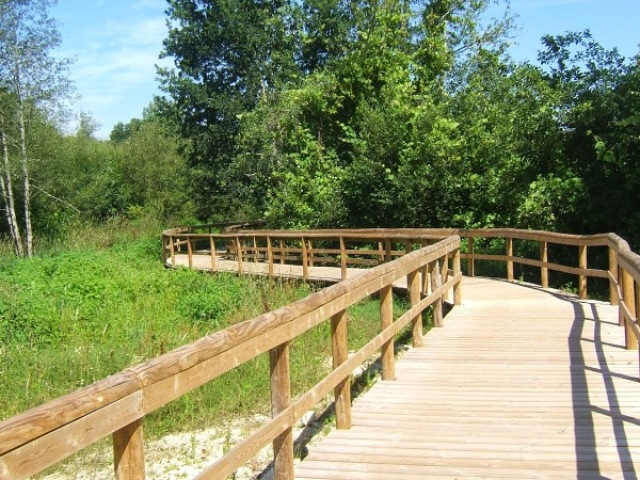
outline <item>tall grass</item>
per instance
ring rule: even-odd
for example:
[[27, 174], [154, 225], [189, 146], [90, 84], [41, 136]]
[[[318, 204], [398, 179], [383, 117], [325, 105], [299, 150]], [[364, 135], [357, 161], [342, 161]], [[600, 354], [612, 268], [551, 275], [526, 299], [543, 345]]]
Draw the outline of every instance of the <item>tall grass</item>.
[[[119, 224], [117, 229], [108, 228], [77, 230], [68, 245], [52, 244], [40, 249], [41, 255], [32, 259], [5, 259], [0, 265], [0, 391], [0, 420], [8, 417], [180, 346], [212, 332], [307, 296], [315, 288], [308, 284], [220, 274], [212, 275], [184, 269], [168, 270], [162, 266], [160, 230], [156, 225]], [[262, 355], [169, 404], [147, 418], [145, 431], [152, 436], [216, 425], [222, 420], [260, 413], [269, 414], [269, 378], [268, 355]], [[319, 381], [331, 367], [331, 343], [329, 322], [325, 322], [293, 341], [291, 353], [294, 395], [301, 393]], [[348, 310], [350, 349], [357, 349], [379, 332], [379, 308], [376, 300], [362, 302]]]
[[[214, 276], [187, 270], [167, 270], [162, 266], [160, 232], [122, 230], [113, 235], [109, 230], [92, 231], [66, 249], [58, 244], [49, 246], [45, 252], [32, 259], [5, 258], [0, 265], [0, 392], [0, 420], [66, 393], [234, 323], [263, 313], [262, 296], [269, 295], [271, 306], [276, 307], [307, 295], [310, 290], [307, 285], [247, 278], [221, 274]], [[177, 415], [158, 429], [188, 428]], [[183, 403], [188, 407], [194, 398], [186, 398]]]

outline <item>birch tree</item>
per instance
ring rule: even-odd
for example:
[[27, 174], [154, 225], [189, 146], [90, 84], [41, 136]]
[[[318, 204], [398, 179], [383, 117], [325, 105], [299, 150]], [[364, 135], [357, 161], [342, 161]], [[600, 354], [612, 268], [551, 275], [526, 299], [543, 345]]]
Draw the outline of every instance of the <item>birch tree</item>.
[[[31, 191], [30, 164], [28, 140], [29, 120], [34, 111], [53, 112], [58, 105], [58, 101], [66, 95], [70, 87], [67, 75], [69, 60], [56, 58], [51, 54], [62, 43], [55, 20], [49, 17], [48, 9], [55, 4], [55, 0], [3, 0], [0, 4], [0, 89], [14, 107], [0, 110], [0, 123], [3, 154], [2, 181], [0, 185], [5, 206], [5, 216], [14, 244], [15, 254], [33, 256], [33, 236], [31, 216]], [[18, 220], [14, 200], [16, 183], [21, 186], [22, 212], [22, 235], [17, 224]]]

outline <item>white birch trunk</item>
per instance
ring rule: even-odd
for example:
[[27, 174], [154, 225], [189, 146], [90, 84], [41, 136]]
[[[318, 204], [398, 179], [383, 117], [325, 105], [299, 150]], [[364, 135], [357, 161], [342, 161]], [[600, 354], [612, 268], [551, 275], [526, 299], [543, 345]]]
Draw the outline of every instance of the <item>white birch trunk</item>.
[[0, 131], [0, 141], [2, 145], [2, 175], [0, 175], [0, 187], [5, 208], [5, 216], [10, 232], [14, 248], [15, 255], [24, 256], [24, 251], [20, 231], [18, 225], [13, 194], [13, 190], [9, 157], [9, 151], [4, 130]]
[[24, 210], [25, 254], [30, 258], [33, 254], [33, 237], [31, 221], [30, 199], [31, 193], [26, 141], [26, 128], [24, 114], [24, 107], [21, 100], [19, 106], [20, 146], [21, 156], [20, 160], [23, 178]]

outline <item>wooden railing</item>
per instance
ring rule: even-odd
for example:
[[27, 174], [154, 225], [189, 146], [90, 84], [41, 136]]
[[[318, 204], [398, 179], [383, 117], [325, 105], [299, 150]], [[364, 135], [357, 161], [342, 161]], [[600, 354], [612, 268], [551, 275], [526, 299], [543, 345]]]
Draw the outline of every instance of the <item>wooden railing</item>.
[[[549, 286], [549, 270], [577, 276], [579, 297], [586, 298], [588, 277], [608, 279], [611, 303], [618, 306], [628, 349], [637, 349], [640, 338], [637, 315], [640, 310], [640, 257], [631, 251], [627, 243], [613, 234], [582, 236], [508, 229], [478, 230], [441, 229], [285, 231], [240, 231], [216, 234], [209, 225], [204, 232], [198, 227], [169, 230], [163, 236], [163, 260], [171, 266], [179, 255], [187, 255], [189, 265], [197, 255], [209, 256], [212, 271], [221, 256], [238, 262], [238, 272], [249, 262], [265, 262], [271, 274], [275, 264], [301, 263], [309, 269], [316, 265], [339, 265], [344, 279], [348, 268], [379, 265], [295, 303], [220, 331], [0, 423], [0, 479], [21, 479], [32, 476], [102, 438], [112, 435], [117, 479], [144, 479], [143, 419], [146, 415], [256, 356], [269, 353], [270, 362], [273, 418], [196, 478], [226, 478], [270, 442], [274, 447], [276, 479], [293, 478], [292, 425], [329, 392], [334, 391], [338, 428], [350, 428], [350, 374], [359, 365], [380, 349], [383, 380], [393, 379], [393, 337], [407, 325], [412, 325], [414, 344], [421, 343], [421, 313], [432, 307], [435, 326], [442, 326], [442, 305], [446, 292], [454, 290], [455, 304], [460, 303], [461, 259], [466, 260], [467, 274], [475, 275], [476, 261], [503, 262], [507, 279], [514, 280], [516, 263], [539, 270], [542, 287]], [[291, 399], [288, 351], [291, 340], [324, 321], [331, 322], [334, 370], [318, 384], [295, 400]], [[345, 309], [372, 294], [379, 295], [381, 332], [365, 346], [349, 357]], [[393, 322], [391, 293], [394, 283], [405, 276], [411, 307]], [[577, 249], [574, 266], [548, 261], [551, 245], [565, 245]], [[588, 268], [588, 249], [604, 249], [608, 259], [608, 269]], [[533, 242], [538, 245], [536, 259], [517, 255], [521, 242]], [[494, 238], [503, 244], [504, 253], [479, 251], [479, 245]]]
[[[514, 264], [539, 269], [539, 284], [544, 288], [550, 288], [549, 272], [557, 272], [573, 276], [577, 279], [577, 292], [580, 299], [588, 299], [588, 278], [608, 279], [610, 304], [620, 306], [620, 324], [625, 325], [627, 349], [637, 349], [640, 338], [637, 315], [640, 310], [640, 257], [632, 251], [626, 241], [614, 234], [579, 235], [516, 229], [372, 229], [281, 231], [239, 230], [231, 234], [204, 234], [202, 228], [194, 226], [188, 234], [173, 230], [164, 231], [163, 247], [165, 262], [175, 266], [176, 255], [186, 254], [191, 268], [195, 256], [202, 255], [211, 257], [211, 271], [217, 271], [216, 258], [228, 258], [238, 262], [237, 271], [242, 272], [247, 262], [267, 262], [269, 274], [273, 274], [274, 264], [303, 264], [303, 278], [308, 276], [309, 269], [315, 265], [333, 265], [341, 267], [342, 279], [346, 278], [347, 268], [379, 264], [411, 252], [414, 244], [425, 245], [452, 235], [461, 237], [464, 249], [460, 258], [466, 261], [466, 274], [475, 277], [476, 263], [482, 261], [504, 263], [503, 276], [511, 281], [515, 280]], [[576, 250], [573, 265], [549, 261], [550, 251], [555, 246], [571, 247]], [[493, 239], [498, 240], [504, 244], [504, 253], [479, 252], [477, 247], [480, 242]], [[601, 250], [599, 257], [607, 257], [608, 269], [589, 267], [589, 249]], [[538, 254], [535, 258], [517, 255], [518, 244], [527, 242], [537, 244], [535, 250]], [[566, 262], [566, 254], [560, 260]], [[217, 254], [211, 255], [212, 248]]]
[[[276, 479], [293, 479], [293, 456], [292, 427], [299, 418], [333, 390], [338, 429], [350, 428], [350, 376], [355, 369], [379, 350], [381, 358], [383, 380], [394, 379], [394, 338], [405, 326], [412, 325], [414, 345], [419, 345], [422, 338], [422, 313], [431, 306], [436, 326], [442, 326], [442, 305], [446, 292], [453, 290], [456, 304], [460, 302], [460, 239], [455, 235], [402, 256], [313, 294], [305, 299], [215, 333], [0, 423], [0, 479], [23, 479], [38, 473], [102, 438], [112, 435], [116, 479], [144, 479], [143, 418], [151, 412], [259, 355], [268, 353], [270, 360], [270, 378], [273, 418], [200, 474], [197, 479], [224, 479], [253, 457], [267, 444], [273, 443]], [[293, 339], [326, 320], [331, 323], [333, 354], [333, 370], [310, 390], [293, 400], [290, 387], [289, 344]], [[379, 295], [381, 332], [354, 354], [349, 355], [346, 308], [372, 295]], [[406, 277], [411, 307], [394, 321], [392, 295], [393, 283]], [[185, 242], [190, 245], [195, 241], [187, 233], [173, 233], [168, 242], [172, 249]], [[245, 246], [237, 242], [237, 256], [243, 256]], [[417, 235], [412, 239], [418, 243], [432, 241]], [[387, 259], [394, 254], [387, 248]]]

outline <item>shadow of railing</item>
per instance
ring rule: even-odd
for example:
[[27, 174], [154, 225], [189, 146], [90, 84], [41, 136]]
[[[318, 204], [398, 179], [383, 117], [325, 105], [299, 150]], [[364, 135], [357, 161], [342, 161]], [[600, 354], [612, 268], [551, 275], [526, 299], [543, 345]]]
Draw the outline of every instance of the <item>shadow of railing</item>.
[[[614, 443], [624, 480], [638, 480], [638, 475], [634, 464], [633, 453], [625, 429], [625, 423], [640, 424], [640, 420], [622, 413], [613, 378], [618, 378], [624, 381], [638, 382], [635, 378], [611, 371], [603, 347], [625, 349], [624, 345], [613, 345], [603, 341], [602, 328], [606, 321], [601, 318], [595, 303], [582, 302], [566, 298], [572, 304], [574, 311], [574, 319], [568, 339], [568, 346], [571, 357], [570, 367], [577, 474], [577, 480], [609, 479], [600, 473], [601, 461], [598, 448], [603, 440], [598, 438], [597, 417], [606, 417], [610, 419]], [[605, 408], [598, 406], [590, 397], [588, 373], [599, 375], [604, 387], [607, 404]], [[590, 365], [589, 349], [594, 353], [597, 367]], [[592, 325], [593, 340], [588, 338], [589, 325]], [[590, 348], [585, 348], [586, 343]]]

